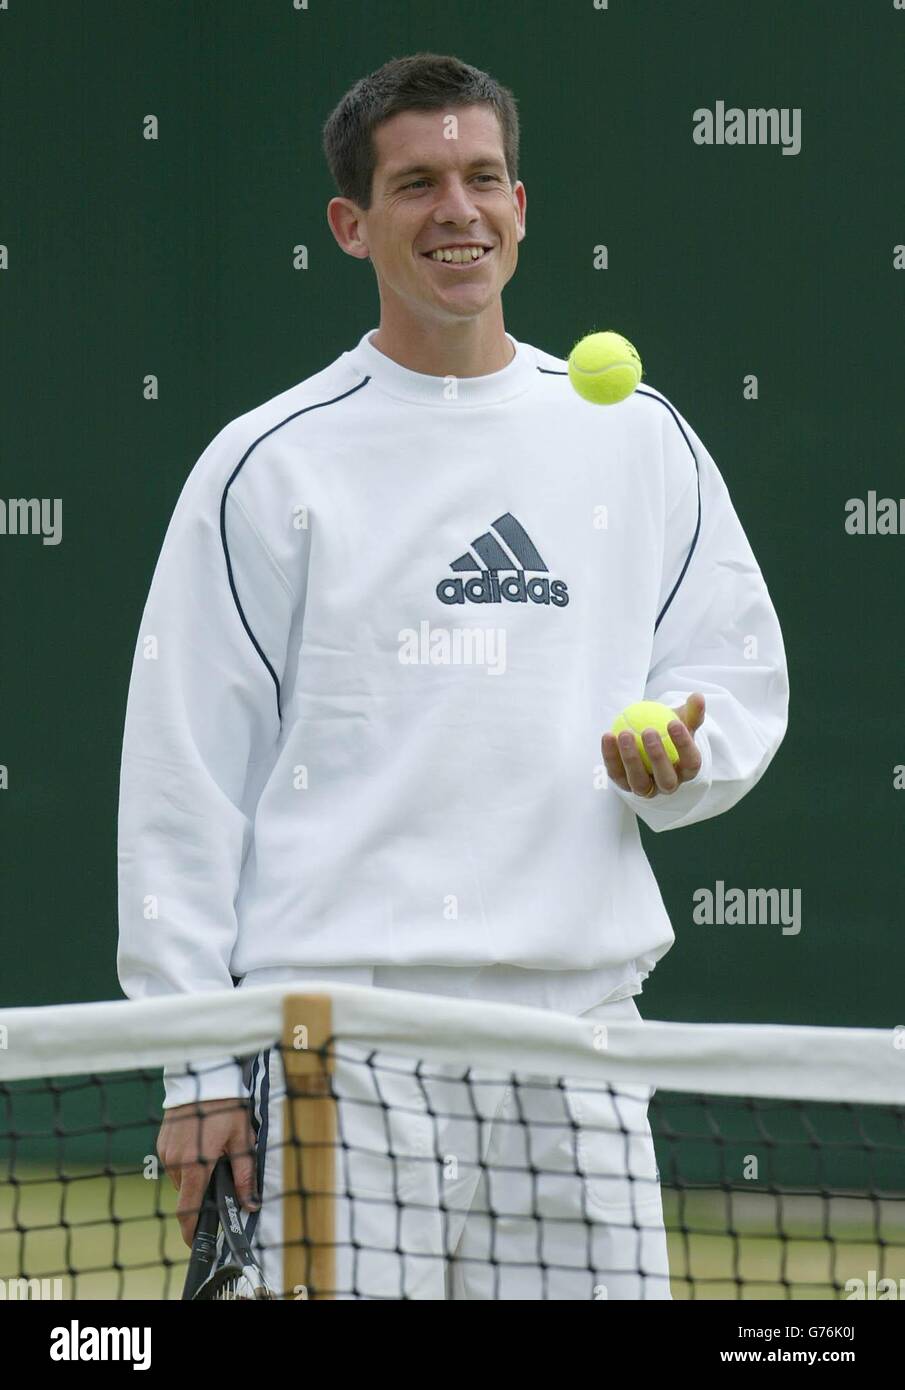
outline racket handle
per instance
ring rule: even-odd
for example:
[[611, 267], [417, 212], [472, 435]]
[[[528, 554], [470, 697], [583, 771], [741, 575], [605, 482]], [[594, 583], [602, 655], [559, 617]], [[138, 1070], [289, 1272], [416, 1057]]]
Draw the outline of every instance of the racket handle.
[[199, 1215], [192, 1244], [189, 1265], [182, 1297], [183, 1300], [193, 1300], [195, 1294], [211, 1274], [216, 1260], [219, 1223], [217, 1208], [213, 1198], [215, 1177], [212, 1175]]

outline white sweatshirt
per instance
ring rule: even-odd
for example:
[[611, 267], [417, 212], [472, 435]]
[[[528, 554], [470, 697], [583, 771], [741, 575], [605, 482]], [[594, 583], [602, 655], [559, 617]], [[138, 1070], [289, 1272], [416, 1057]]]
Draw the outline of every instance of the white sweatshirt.
[[[156, 567], [133, 665], [123, 749], [120, 807], [120, 981], [130, 997], [229, 988], [233, 977], [393, 978], [524, 979], [527, 987], [499, 995], [576, 1010], [636, 989], [673, 941], [673, 931], [641, 841], [636, 817], [656, 831], [692, 824], [729, 809], [762, 777], [787, 728], [788, 681], [781, 632], [765, 583], [713, 459], [672, 404], [647, 384], [616, 407], [591, 407], [571, 390], [564, 361], [515, 340], [511, 364], [487, 377], [454, 380], [407, 371], [370, 344], [371, 331], [329, 367], [225, 426], [199, 460], [182, 491]], [[645, 800], [606, 784], [600, 738], [621, 708], [644, 697], [677, 707], [696, 689], [707, 697], [700, 774], [672, 795]], [[222, 1077], [210, 1076], [203, 1094], [222, 1094]], [[169, 1105], [196, 1094], [168, 1088]]]

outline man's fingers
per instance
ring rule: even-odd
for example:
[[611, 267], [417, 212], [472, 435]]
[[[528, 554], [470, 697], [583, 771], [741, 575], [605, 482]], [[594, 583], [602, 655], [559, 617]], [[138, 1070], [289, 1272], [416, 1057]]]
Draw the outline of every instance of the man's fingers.
[[237, 1195], [243, 1206], [252, 1210], [256, 1205], [255, 1139], [246, 1104], [224, 1098], [174, 1107], [166, 1112], [158, 1140], [157, 1151], [167, 1173], [179, 1194], [176, 1211], [183, 1239], [190, 1246], [216, 1160], [225, 1154], [230, 1158]]
[[634, 736], [630, 731], [622, 731], [618, 737], [610, 733], [603, 735], [604, 760], [608, 775], [622, 790], [631, 791], [643, 796], [647, 796], [654, 783], [644, 767]]
[[702, 762], [702, 756], [691, 732], [680, 720], [674, 720], [668, 726], [668, 732], [679, 754], [679, 762], [676, 769], [682, 780], [690, 780], [700, 769]]
[[205, 1150], [205, 1124], [209, 1123], [203, 1111], [193, 1104], [166, 1111], [157, 1144], [157, 1153], [174, 1188], [180, 1192], [183, 1185], [183, 1174], [198, 1166], [197, 1159], [199, 1154], [204, 1161], [208, 1161], [208, 1154]]
[[688, 726], [693, 734], [704, 721], [706, 709], [706, 700], [701, 692], [693, 692], [681, 707], [675, 710], [678, 719]]
[[642, 735], [645, 748], [652, 765], [653, 775], [659, 791], [667, 795], [674, 791], [679, 783], [679, 778], [667, 753], [661, 737], [654, 729], [647, 729]]
[[622, 731], [618, 737], [618, 744], [630, 790], [641, 796], [647, 796], [654, 783], [643, 764], [634, 733], [630, 731]]
[[171, 1157], [167, 1148], [164, 1144], [158, 1141], [157, 1155], [174, 1189], [178, 1192], [180, 1188], [181, 1178], [181, 1170], [178, 1164]]
[[254, 1153], [254, 1139], [250, 1131], [245, 1142], [240, 1144], [229, 1152], [236, 1195], [241, 1205], [248, 1210], [256, 1210], [260, 1205], [257, 1183], [256, 1165]]
[[199, 1214], [214, 1166], [213, 1160], [206, 1163], [196, 1162], [185, 1165], [181, 1170], [181, 1180], [179, 1184], [179, 1199], [177, 1204], [176, 1213], [183, 1239], [187, 1246], [191, 1246]]
[[684, 782], [695, 778], [702, 764], [702, 757], [692, 732], [704, 721], [704, 696], [691, 695], [684, 708], [694, 723], [690, 729], [679, 717], [668, 724], [668, 733], [679, 755], [677, 764], [671, 761], [665, 749], [661, 735], [652, 728], [644, 730], [641, 737], [653, 771], [649, 774], [645, 766], [633, 732], [625, 729], [617, 736], [606, 732], [602, 738], [602, 751], [608, 777], [619, 787], [643, 797], [650, 796], [652, 788], [665, 795], [670, 795]]
[[603, 756], [608, 778], [623, 790], [630, 790], [616, 736], [611, 733], [604, 733], [602, 743]]

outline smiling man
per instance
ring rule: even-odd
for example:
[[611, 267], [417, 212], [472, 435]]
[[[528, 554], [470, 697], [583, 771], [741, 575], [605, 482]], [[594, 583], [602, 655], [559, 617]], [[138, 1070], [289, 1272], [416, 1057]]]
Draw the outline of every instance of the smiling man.
[[516, 269], [519, 243], [525, 235], [525, 185], [510, 178], [498, 116], [492, 106], [474, 105], [448, 112], [402, 110], [374, 130], [375, 170], [367, 211], [352, 198], [334, 198], [328, 208], [329, 223], [341, 247], [350, 255], [371, 260], [377, 278], [381, 308], [380, 328], [370, 341], [374, 348], [410, 370], [439, 377], [476, 377], [499, 371], [513, 359], [514, 348], [504, 331], [502, 291]]
[[[674, 936], [637, 829], [672, 830], [728, 811], [764, 774], [786, 730], [788, 686], [781, 632], [765, 583], [713, 458], [673, 404], [647, 384], [614, 408], [591, 407], [571, 390], [564, 361], [505, 332], [502, 299], [526, 231], [526, 192], [518, 177], [519, 126], [513, 95], [488, 75], [451, 57], [423, 54], [392, 61], [352, 87], [326, 121], [323, 145], [338, 192], [326, 211], [338, 247], [375, 269], [381, 319], [333, 364], [226, 426], [197, 463], [180, 497], [155, 573], [132, 675], [123, 755], [120, 838], [120, 980], [132, 997], [278, 982], [326, 980], [552, 1009], [604, 1021], [640, 1018], [634, 999]], [[502, 1222], [486, 1259], [487, 1214], [519, 1199], [511, 1094], [500, 1087], [484, 1134], [501, 1172], [467, 1165], [441, 1201], [433, 1164], [403, 1165], [406, 1191], [422, 1216], [399, 1246], [396, 1186], [375, 1158], [341, 1209], [339, 1296], [441, 1298], [669, 1298], [666, 1247], [645, 1088], [627, 1088], [622, 1109], [562, 1085], [532, 1114], [534, 1163], [564, 1175], [548, 1212], [564, 1258], [539, 1276], [536, 1230]], [[159, 1151], [176, 1185], [187, 1239], [214, 1159], [229, 1153], [250, 1231], [279, 1282], [282, 1072], [277, 1052], [189, 1077], [169, 1076]], [[603, 734], [620, 708], [643, 697], [674, 708], [675, 768], [654, 735], [648, 775], [631, 736]], [[450, 1124], [427, 1133], [422, 1094], [413, 1080], [396, 1152], [461, 1156], [467, 1139]], [[351, 1073], [339, 1109], [367, 1155], [381, 1153], [383, 1108]]]

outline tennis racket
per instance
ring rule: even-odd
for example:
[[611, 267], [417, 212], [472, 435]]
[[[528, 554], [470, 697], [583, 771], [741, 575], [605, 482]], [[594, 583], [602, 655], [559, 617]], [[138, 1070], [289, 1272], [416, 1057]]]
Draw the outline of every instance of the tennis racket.
[[[267, 1285], [263, 1272], [244, 1231], [229, 1160], [222, 1158], [214, 1167], [197, 1222], [183, 1294], [183, 1300], [203, 1301], [275, 1299], [275, 1295]], [[222, 1230], [229, 1257], [228, 1262], [218, 1269], [218, 1232]]]

